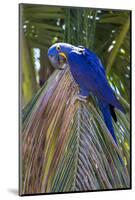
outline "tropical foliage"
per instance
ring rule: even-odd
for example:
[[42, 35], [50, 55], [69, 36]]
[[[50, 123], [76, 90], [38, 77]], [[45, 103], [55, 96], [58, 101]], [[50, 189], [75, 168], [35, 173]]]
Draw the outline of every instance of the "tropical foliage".
[[[20, 10], [22, 17], [21, 25], [22, 39], [21, 43], [23, 48], [21, 58], [21, 62], [23, 77], [22, 81], [23, 97], [23, 105], [27, 105], [23, 109], [22, 113], [21, 148], [22, 155], [21, 166], [21, 182], [20, 193], [23, 194], [78, 191], [85, 191], [107, 189], [126, 188], [130, 188], [130, 11], [124, 11], [102, 10], [101, 9], [56, 7], [51, 6], [23, 5]], [[61, 71], [56, 71], [51, 67], [46, 54], [49, 46], [57, 41], [62, 41], [78, 45], [83, 45], [96, 52], [101, 59], [107, 71], [109, 81], [126, 110], [126, 115], [116, 110], [118, 120], [117, 125], [114, 121], [113, 123], [119, 146], [115, 144], [105, 125], [95, 100], [94, 97], [90, 97], [87, 103], [77, 101], [73, 102], [74, 97], [78, 90], [78, 87], [72, 78], [68, 69]], [[40, 49], [40, 70], [36, 69], [34, 50]]]

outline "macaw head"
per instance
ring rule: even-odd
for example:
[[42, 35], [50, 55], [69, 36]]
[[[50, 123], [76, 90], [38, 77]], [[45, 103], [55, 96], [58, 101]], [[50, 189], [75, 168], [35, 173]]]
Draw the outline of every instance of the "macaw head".
[[63, 70], [61, 69], [64, 69], [67, 63], [68, 57], [68, 53], [69, 55], [70, 51], [74, 49], [74, 46], [70, 45], [71, 44], [61, 43], [57, 43], [53, 45], [48, 49], [48, 56], [51, 63], [55, 68]]

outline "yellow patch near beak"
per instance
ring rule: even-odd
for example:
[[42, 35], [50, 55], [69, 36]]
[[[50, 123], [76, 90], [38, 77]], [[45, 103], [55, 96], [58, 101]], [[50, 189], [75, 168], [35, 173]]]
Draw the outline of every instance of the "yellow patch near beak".
[[62, 56], [67, 60], [67, 56], [62, 52], [58, 54]]

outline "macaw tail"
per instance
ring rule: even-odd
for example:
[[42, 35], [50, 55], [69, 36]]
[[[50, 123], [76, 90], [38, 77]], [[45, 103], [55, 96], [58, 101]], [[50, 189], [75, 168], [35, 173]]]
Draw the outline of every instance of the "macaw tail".
[[104, 119], [105, 123], [113, 138], [116, 144], [117, 144], [117, 140], [115, 135], [114, 130], [112, 123], [112, 117], [114, 118], [115, 117], [116, 119], [116, 115], [114, 116], [110, 116], [115, 112], [112, 112], [112, 109], [110, 109], [110, 105], [105, 103], [105, 102], [102, 101], [98, 99], [98, 103]]
[[[116, 115], [114, 111], [114, 107], [105, 103], [102, 101], [98, 99], [99, 106], [103, 116], [105, 123], [113, 138], [116, 144], [118, 145], [117, 140], [115, 135], [113, 126], [112, 121], [112, 116], [115, 122], [117, 122], [117, 120]], [[122, 165], [124, 166], [124, 165], [123, 161], [119, 155], [118, 156], [118, 157]]]

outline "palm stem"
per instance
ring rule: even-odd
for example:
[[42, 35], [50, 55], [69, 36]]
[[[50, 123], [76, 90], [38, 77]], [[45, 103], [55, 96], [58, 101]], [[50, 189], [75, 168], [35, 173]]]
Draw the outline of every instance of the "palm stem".
[[122, 28], [118, 36], [117, 36], [115, 45], [108, 59], [107, 66], [107, 73], [109, 73], [111, 69], [111, 67], [112, 67], [116, 57], [119, 51], [119, 49], [124, 41], [125, 38], [129, 29], [130, 25], [130, 18], [128, 18], [125, 24], [123, 24]]

